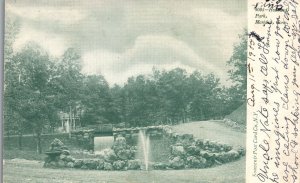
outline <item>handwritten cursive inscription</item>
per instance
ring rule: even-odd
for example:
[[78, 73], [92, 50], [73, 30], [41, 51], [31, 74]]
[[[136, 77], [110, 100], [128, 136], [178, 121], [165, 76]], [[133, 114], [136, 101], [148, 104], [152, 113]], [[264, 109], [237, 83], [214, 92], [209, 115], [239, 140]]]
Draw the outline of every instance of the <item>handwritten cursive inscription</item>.
[[299, 82], [300, 70], [299, 66], [300, 58], [300, 18], [299, 1], [295, 0], [255, 0], [249, 3], [249, 14], [253, 18], [249, 20], [248, 55], [248, 61], [247, 65], [248, 79], [247, 113], [248, 117], [248, 128], [253, 131], [248, 136], [247, 143], [247, 147], [250, 153], [247, 154], [247, 182], [286, 183], [300, 183], [299, 159], [300, 147], [299, 125], [300, 111], [300, 93]]

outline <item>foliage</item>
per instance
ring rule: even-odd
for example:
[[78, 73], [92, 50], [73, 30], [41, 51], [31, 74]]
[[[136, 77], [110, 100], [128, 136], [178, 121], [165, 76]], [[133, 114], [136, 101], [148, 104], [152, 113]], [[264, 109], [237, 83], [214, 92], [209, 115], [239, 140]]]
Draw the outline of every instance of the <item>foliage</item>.
[[220, 85], [219, 78], [212, 74], [204, 75], [198, 71], [189, 74], [185, 69], [177, 68], [169, 71], [154, 69], [150, 75], [141, 75], [130, 77], [123, 86], [115, 85], [111, 88], [102, 75], [92, 75], [88, 76], [81, 73], [81, 56], [78, 50], [71, 48], [67, 49], [61, 58], [53, 58], [44, 50], [35, 43], [28, 43], [18, 54], [13, 51], [12, 47], [18, 28], [18, 24], [7, 21], [10, 34], [6, 34], [5, 57], [5, 89], [4, 93], [5, 101], [5, 127], [22, 136], [23, 132], [31, 130], [39, 138], [45, 129], [53, 129], [59, 125], [58, 113], [63, 112], [79, 116], [83, 126], [90, 125], [97, 125], [103, 123], [124, 123], [130, 126], [144, 126], [162, 124], [175, 124], [192, 120], [220, 119], [229, 114], [234, 110], [244, 101], [246, 92], [246, 38], [241, 36], [241, 42], [234, 47], [234, 53], [228, 62], [233, 68], [228, 72], [235, 85], [229, 88]]
[[235, 83], [233, 91], [241, 101], [245, 101], [246, 96], [247, 82], [247, 34], [246, 30], [244, 30], [244, 34], [240, 36], [240, 42], [234, 46], [233, 54], [232, 55], [230, 59], [227, 63], [229, 65], [233, 67], [228, 71], [228, 72], [230, 76], [230, 79]]
[[116, 120], [112, 104], [112, 100], [108, 83], [106, 81], [103, 76], [99, 75], [95, 75], [91, 76], [86, 76], [83, 81], [83, 91], [84, 95], [82, 98], [82, 106], [84, 110], [83, 112], [82, 121], [83, 125], [87, 124], [96, 123], [96, 124], [101, 123], [112, 123], [116, 121]]
[[17, 105], [15, 98], [16, 97], [14, 89], [15, 88], [17, 87], [16, 83], [17, 79], [16, 74], [16, 70], [17, 65], [11, 61], [14, 54], [13, 49], [13, 44], [15, 40], [16, 36], [19, 31], [19, 24], [18, 20], [11, 19], [10, 17], [6, 17], [5, 24], [5, 33], [4, 40], [5, 38], [4, 51], [4, 97], [5, 99], [3, 104], [4, 106], [4, 110], [3, 112], [5, 120], [4, 126], [6, 135], [9, 135], [14, 132], [18, 132], [18, 134], [22, 134], [23, 119], [12, 109]]
[[114, 106], [118, 106], [117, 113], [122, 122], [126, 123], [130, 126], [144, 126], [156, 124], [166, 124], [164, 123], [175, 124], [181, 122], [185, 122], [189, 120], [204, 120], [214, 118], [221, 118], [232, 111], [226, 110], [226, 101], [229, 97], [224, 92], [226, 89], [220, 87], [219, 79], [212, 74], [206, 75], [202, 75], [198, 70], [191, 74], [189, 74], [183, 69], [177, 68], [169, 71], [160, 71], [154, 69], [152, 74], [147, 76], [143, 75], [129, 78], [124, 87], [116, 86], [111, 89], [114, 100]]

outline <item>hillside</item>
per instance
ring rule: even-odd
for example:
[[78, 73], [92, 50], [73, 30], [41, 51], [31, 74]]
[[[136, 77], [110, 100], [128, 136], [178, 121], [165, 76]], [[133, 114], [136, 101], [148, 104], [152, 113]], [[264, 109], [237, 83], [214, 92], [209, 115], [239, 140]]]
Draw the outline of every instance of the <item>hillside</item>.
[[246, 125], [246, 111], [247, 113], [246, 106], [246, 102], [243, 104], [230, 114], [225, 117], [226, 118], [231, 120], [240, 124], [242, 124]]

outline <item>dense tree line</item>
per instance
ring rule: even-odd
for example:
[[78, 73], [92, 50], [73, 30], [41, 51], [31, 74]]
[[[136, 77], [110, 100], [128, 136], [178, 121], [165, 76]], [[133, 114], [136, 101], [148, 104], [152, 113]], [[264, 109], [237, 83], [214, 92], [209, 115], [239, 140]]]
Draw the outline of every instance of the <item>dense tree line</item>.
[[[240, 52], [241, 45], [236, 45], [234, 54], [228, 63], [235, 67], [230, 73], [235, 84], [233, 87], [227, 88], [221, 85], [218, 78], [212, 74], [204, 75], [198, 71], [189, 74], [185, 69], [177, 68], [169, 71], [154, 69], [151, 75], [140, 75], [129, 78], [124, 85], [115, 85], [111, 87], [102, 75], [82, 75], [81, 70], [81, 58], [79, 52], [74, 48], [67, 49], [61, 58], [54, 58], [44, 50], [36, 43], [29, 43], [20, 51], [15, 53], [12, 48], [13, 41], [18, 31], [18, 24], [7, 19], [5, 36], [4, 83], [4, 125], [6, 135], [13, 134], [19, 134], [19, 146], [22, 147], [22, 135], [27, 132], [32, 133], [37, 137], [37, 143], [38, 151], [41, 152], [41, 134], [45, 132], [54, 131], [60, 124], [58, 113], [63, 112], [80, 116], [82, 126], [93, 125], [104, 123], [124, 123], [128, 126], [144, 126], [158, 124], [175, 124], [192, 120], [221, 119], [242, 104], [245, 96], [245, 79], [236, 79], [244, 70], [245, 61]], [[242, 47], [246, 39], [242, 40]]]
[[147, 76], [143, 75], [129, 78], [123, 87], [117, 86], [117, 85], [112, 88], [114, 106], [116, 106], [119, 122], [124, 122], [131, 126], [141, 126], [157, 124], [175, 124], [179, 122], [185, 122], [189, 120], [203, 120], [223, 117], [228, 111], [225, 106], [227, 101], [221, 96], [225, 88], [220, 87], [219, 79], [212, 75], [203, 76], [198, 70], [191, 74], [189, 74], [183, 69], [177, 68], [170, 71], [153, 70], [152, 74]]

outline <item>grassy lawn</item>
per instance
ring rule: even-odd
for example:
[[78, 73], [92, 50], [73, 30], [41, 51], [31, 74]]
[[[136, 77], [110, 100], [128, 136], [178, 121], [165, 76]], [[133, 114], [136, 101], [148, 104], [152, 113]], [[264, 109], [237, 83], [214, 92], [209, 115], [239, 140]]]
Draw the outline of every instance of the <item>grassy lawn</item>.
[[31, 151], [25, 150], [27, 151], [17, 150], [19, 149], [11, 150], [13, 149], [7, 150], [5, 149], [3, 152], [3, 158], [6, 159], [13, 159], [17, 158], [28, 160], [32, 160], [43, 161], [46, 156], [44, 155], [46, 154], [39, 154], [35, 151]]
[[121, 183], [180, 183], [184, 182], [211, 183], [240, 183], [244, 182], [244, 171], [239, 167], [243, 166], [244, 158], [239, 161], [213, 168], [208, 169], [188, 170], [172, 170], [158, 171], [158, 170], [146, 172], [147, 171], [104, 171], [90, 170], [68, 169], [60, 170], [62, 169], [47, 169], [41, 168], [43, 163], [33, 162], [11, 161], [5, 162], [4, 175], [4, 182], [25, 183], [37, 182], [42, 183], [55, 183], [59, 182], [64, 183], [90, 182]]
[[[73, 183], [81, 182], [118, 183], [163, 183], [167, 182], [178, 183], [186, 182], [209, 183], [241, 183], [245, 182], [245, 156], [243, 158], [237, 161], [213, 168], [189, 170], [169, 170], [161, 171], [157, 170], [148, 172], [144, 171], [104, 171], [90, 170], [68, 169], [48, 169], [42, 168], [43, 162], [35, 161], [29, 161], [17, 159], [18, 160], [6, 160], [4, 167], [4, 182], [8, 183], [31, 182], [50, 183], [54, 182]], [[174, 127], [174, 130], [181, 133], [192, 133], [197, 137], [210, 139], [234, 145], [240, 145], [245, 147], [245, 134], [227, 127], [219, 122], [209, 121], [211, 122], [195, 122], [183, 124]]]
[[221, 142], [222, 143], [226, 143], [231, 145], [238, 146], [246, 147], [246, 133], [240, 132], [229, 127], [228, 127], [220, 121], [201, 121], [199, 122], [194, 122], [182, 124], [173, 127], [173, 131], [174, 130], [179, 133], [188, 133], [192, 134], [196, 137], [200, 138], [209, 139]]

